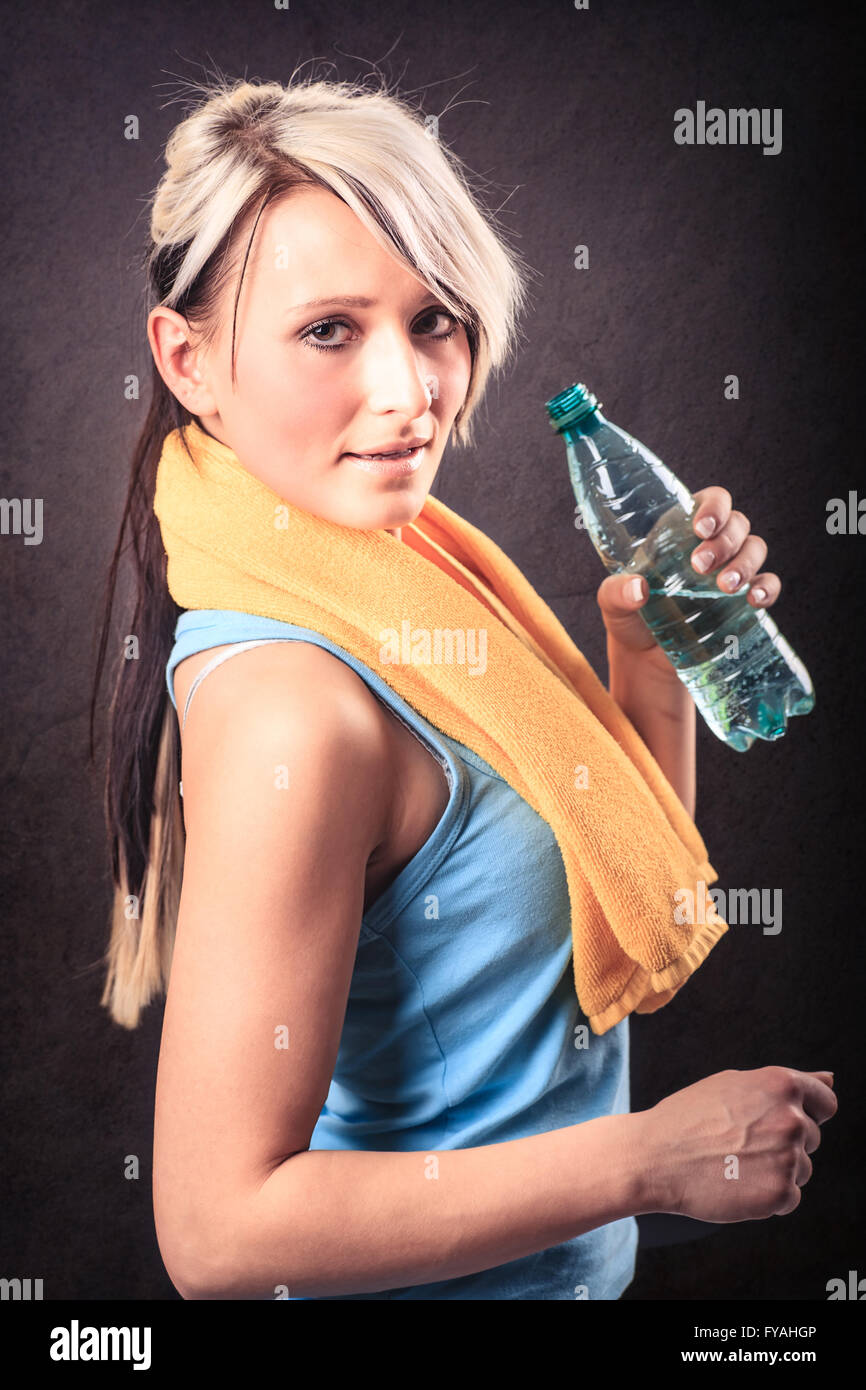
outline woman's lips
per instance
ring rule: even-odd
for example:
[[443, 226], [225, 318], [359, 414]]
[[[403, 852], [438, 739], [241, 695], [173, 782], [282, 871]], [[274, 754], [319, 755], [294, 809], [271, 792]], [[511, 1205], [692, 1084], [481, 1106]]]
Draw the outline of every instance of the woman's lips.
[[406, 456], [387, 458], [372, 458], [349, 453], [345, 455], [352, 464], [363, 471], [379, 475], [396, 476], [411, 474], [417, 471], [424, 457], [426, 446], [420, 446], [410, 451]]

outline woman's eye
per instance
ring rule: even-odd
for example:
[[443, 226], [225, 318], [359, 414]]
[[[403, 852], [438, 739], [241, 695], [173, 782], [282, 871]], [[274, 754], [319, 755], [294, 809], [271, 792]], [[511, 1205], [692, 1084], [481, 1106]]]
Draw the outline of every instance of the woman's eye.
[[[424, 312], [414, 327], [421, 330], [421, 335], [439, 341], [446, 341], [456, 333], [459, 321], [452, 313], [443, 309], [432, 309]], [[321, 352], [335, 352], [346, 346], [346, 342], [325, 341], [319, 337], [313, 337], [323, 332], [328, 333], [333, 329], [342, 327], [350, 331], [350, 326], [343, 321], [334, 319], [328, 319], [312, 325], [301, 335], [303, 343]], [[444, 332], [424, 332], [424, 325], [438, 319], [450, 320], [450, 327]]]
[[450, 321], [451, 327], [450, 331], [426, 335], [438, 338], [443, 338], [450, 337], [452, 332], [456, 331], [457, 324], [457, 320], [454, 315], [447, 311], [439, 309], [433, 309], [426, 312], [421, 320], [418, 321], [419, 325], [424, 323], [427, 320], [434, 320], [438, 318]]
[[343, 343], [332, 345], [312, 336], [322, 330], [328, 331], [335, 328], [344, 327], [348, 329], [348, 325], [336, 320], [327, 320], [311, 326], [302, 336], [305, 342], [320, 350], [332, 351], [336, 346], [343, 347]]

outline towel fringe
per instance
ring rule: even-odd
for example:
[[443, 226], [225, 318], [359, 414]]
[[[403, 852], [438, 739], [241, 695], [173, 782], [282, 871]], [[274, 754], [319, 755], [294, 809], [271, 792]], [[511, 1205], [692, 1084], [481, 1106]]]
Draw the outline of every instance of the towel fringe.
[[592, 1031], [601, 1036], [631, 1012], [652, 1013], [670, 1001], [679, 989], [702, 963], [719, 939], [729, 930], [729, 926], [716, 914], [715, 920], [709, 920], [699, 928], [688, 947], [678, 959], [659, 972], [650, 972], [638, 964], [623, 993], [605, 1009], [596, 1014], [586, 1014]]

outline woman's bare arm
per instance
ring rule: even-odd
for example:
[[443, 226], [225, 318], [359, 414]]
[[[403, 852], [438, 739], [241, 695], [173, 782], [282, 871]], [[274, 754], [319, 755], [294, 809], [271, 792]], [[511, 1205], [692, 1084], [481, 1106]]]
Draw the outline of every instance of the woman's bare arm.
[[359, 935], [367, 859], [389, 830], [393, 785], [384, 711], [351, 668], [318, 647], [289, 643], [249, 650], [218, 668], [197, 691], [184, 736], [184, 807], [187, 835], [183, 888], [159, 1062], [154, 1147], [154, 1208], [159, 1242], [168, 1273], [184, 1296], [194, 1298], [267, 1298], [286, 1285], [292, 1297], [364, 1292], [464, 1275], [526, 1255], [631, 1213], [652, 1209], [642, 1164], [640, 1114], [607, 1117], [506, 1143], [437, 1153], [309, 1150], [308, 1145], [333, 1075]]
[[609, 674], [609, 693], [629, 719], [654, 757], [688, 813], [693, 819], [696, 812], [696, 707], [692, 697], [661, 648], [656, 646], [645, 652], [635, 652], [624, 648], [608, 634], [607, 651]]
[[198, 1296], [214, 1298], [272, 1298], [284, 1284], [293, 1298], [369, 1292], [463, 1276], [525, 1256], [617, 1219], [651, 1209], [652, 1201], [645, 1189], [639, 1139], [641, 1113], [602, 1117], [535, 1136], [465, 1150], [396, 1152], [308, 1150], [284, 1160], [241, 1210], [241, 1258], [236, 1266], [223, 1260]]

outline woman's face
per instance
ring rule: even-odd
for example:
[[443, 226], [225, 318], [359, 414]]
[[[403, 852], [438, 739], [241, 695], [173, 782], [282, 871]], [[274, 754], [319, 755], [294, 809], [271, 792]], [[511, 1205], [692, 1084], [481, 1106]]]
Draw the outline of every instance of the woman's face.
[[[303, 187], [267, 207], [260, 218], [238, 305], [234, 385], [230, 366], [232, 315], [239, 270], [224, 289], [219, 336], [208, 350], [199, 345], [182, 316], [162, 307], [152, 311], [147, 328], [157, 365], [170, 388], [209, 433], [230, 447], [245, 467], [281, 497], [311, 513], [352, 528], [398, 530], [420, 514], [469, 383], [471, 362], [467, 332], [427, 289], [382, 249], [346, 204], [325, 189]], [[362, 467], [355, 455], [399, 448], [419, 439], [426, 442], [403, 474]]]

